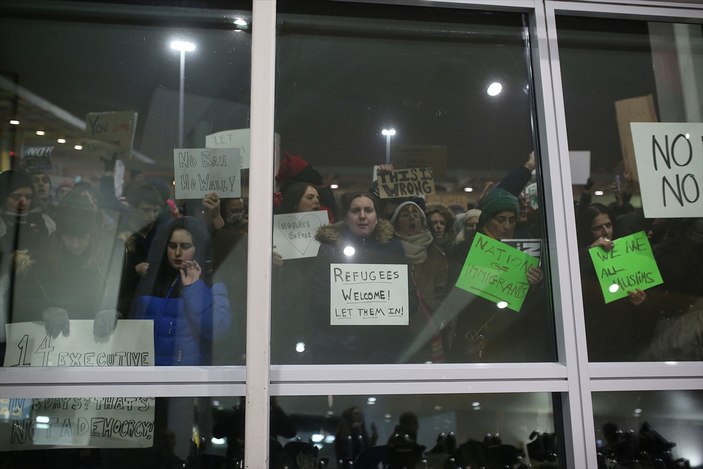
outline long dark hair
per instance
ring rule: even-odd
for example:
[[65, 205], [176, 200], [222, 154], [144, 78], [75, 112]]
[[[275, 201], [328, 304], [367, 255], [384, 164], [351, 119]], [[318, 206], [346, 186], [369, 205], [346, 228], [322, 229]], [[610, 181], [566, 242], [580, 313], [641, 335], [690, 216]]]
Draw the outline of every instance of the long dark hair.
[[181, 289], [172, 289], [172, 285], [178, 284], [179, 272], [171, 267], [167, 258], [167, 246], [173, 232], [180, 229], [190, 232], [195, 249], [195, 255], [194, 260], [198, 262], [202, 270], [201, 279], [209, 283], [207, 262], [209, 249], [209, 238], [206, 226], [201, 220], [184, 215], [160, 226], [152, 243], [147, 259], [149, 266], [146, 277], [140, 281], [137, 291], [137, 296], [149, 295], [156, 296], [165, 296], [178, 297]]
[[608, 209], [605, 205], [598, 203], [592, 203], [578, 209], [576, 220], [577, 234], [579, 246], [587, 246], [594, 242], [591, 231], [592, 221], [599, 215], [603, 214], [608, 215], [612, 223], [612, 217]]
[[317, 188], [312, 184], [304, 182], [299, 182], [291, 185], [282, 193], [282, 202], [279, 213], [284, 214], [297, 212], [298, 206], [308, 187], [313, 187], [317, 192]]

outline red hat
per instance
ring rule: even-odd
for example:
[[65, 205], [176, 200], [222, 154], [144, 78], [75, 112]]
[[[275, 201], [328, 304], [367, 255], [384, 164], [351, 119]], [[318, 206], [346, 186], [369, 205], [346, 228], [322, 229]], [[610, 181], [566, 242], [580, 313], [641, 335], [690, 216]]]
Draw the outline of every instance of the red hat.
[[297, 182], [306, 182], [315, 185], [322, 185], [322, 175], [314, 169], [306, 160], [299, 156], [286, 153], [284, 160], [281, 162], [276, 179], [282, 188], [279, 190], [283, 191], [291, 184]]

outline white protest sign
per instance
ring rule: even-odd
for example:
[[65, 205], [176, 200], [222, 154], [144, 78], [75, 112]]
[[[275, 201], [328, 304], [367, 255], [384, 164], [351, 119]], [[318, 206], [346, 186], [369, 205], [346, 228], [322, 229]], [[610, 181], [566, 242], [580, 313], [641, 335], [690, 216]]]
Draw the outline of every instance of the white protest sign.
[[206, 136], [205, 147], [214, 149], [227, 148], [235, 149], [241, 158], [241, 168], [245, 169], [250, 167], [250, 129], [246, 128], [244, 129], [234, 129], [217, 132]]
[[392, 198], [421, 196], [435, 193], [435, 188], [432, 168], [412, 168], [389, 171], [381, 171], [377, 172], [377, 182], [379, 190], [379, 195], [381, 199]]
[[703, 213], [703, 198], [701, 192], [703, 188], [703, 123], [630, 123], [631, 127], [644, 213], [647, 218], [678, 218], [701, 217]]
[[571, 176], [572, 184], [585, 185], [590, 175], [590, 169], [591, 151], [569, 151], [569, 156], [571, 171]]
[[105, 339], [99, 339], [93, 336], [93, 320], [70, 320], [70, 334], [65, 337], [61, 334], [54, 338], [46, 334], [43, 322], [27, 322], [6, 324], [7, 346], [4, 367], [45, 366], [54, 366], [69, 367], [154, 366], [154, 347], [153, 320], [118, 320], [115, 332]]
[[274, 217], [274, 231], [273, 236], [274, 250], [281, 255], [284, 260], [289, 259], [312, 257], [317, 255], [319, 248], [319, 242], [315, 240], [315, 234], [320, 227], [329, 224], [329, 220], [328, 211], [322, 211], [306, 212], [276, 215]]
[[330, 264], [330, 325], [409, 325], [408, 289], [408, 278], [407, 265], [383, 264]]
[[130, 159], [131, 155], [138, 114], [132, 111], [124, 111], [122, 112], [99, 112], [89, 113], [86, 118], [86, 139], [83, 145], [83, 153], [91, 152], [107, 158], [114, 156], [122, 160]]
[[200, 199], [210, 192], [215, 192], [221, 197], [232, 198], [241, 197], [241, 158], [237, 149], [174, 149], [174, 166], [175, 194], [177, 199]]
[[70, 446], [109, 448], [147, 448], [153, 446], [155, 397], [116, 398], [111, 397], [99, 398], [62, 398], [4, 399], [0, 400], [0, 417], [8, 416], [0, 420], [0, 451], [35, 449], [39, 447]]

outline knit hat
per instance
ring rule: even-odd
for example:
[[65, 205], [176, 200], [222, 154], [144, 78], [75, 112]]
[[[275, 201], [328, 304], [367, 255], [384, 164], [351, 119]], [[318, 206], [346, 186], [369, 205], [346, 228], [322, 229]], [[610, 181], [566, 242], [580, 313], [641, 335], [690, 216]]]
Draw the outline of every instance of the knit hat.
[[470, 209], [464, 214], [463, 219], [465, 221], [471, 218], [479, 218], [481, 215], [482, 211], [478, 209]]
[[11, 193], [21, 188], [29, 188], [34, 191], [33, 185], [31, 179], [26, 172], [17, 170], [6, 170], [0, 174], [0, 203], [4, 203]]
[[306, 182], [315, 185], [322, 185], [322, 176], [305, 160], [301, 156], [286, 154], [284, 159], [281, 163], [275, 179], [281, 186], [282, 193], [291, 184], [298, 182]]
[[486, 194], [479, 202], [479, 207], [481, 211], [481, 214], [479, 218], [478, 228], [480, 229], [484, 224], [498, 213], [504, 211], [510, 211], [516, 214], [516, 217], [519, 212], [519, 206], [517, 197], [506, 190], [499, 187], [495, 187]]
[[395, 210], [390, 220], [392, 225], [394, 226], [397, 218], [402, 208], [409, 205], [413, 205], [417, 207], [422, 217], [423, 226], [426, 225], [426, 216], [422, 208], [416, 203], [412, 201], [405, 201], [398, 205]]

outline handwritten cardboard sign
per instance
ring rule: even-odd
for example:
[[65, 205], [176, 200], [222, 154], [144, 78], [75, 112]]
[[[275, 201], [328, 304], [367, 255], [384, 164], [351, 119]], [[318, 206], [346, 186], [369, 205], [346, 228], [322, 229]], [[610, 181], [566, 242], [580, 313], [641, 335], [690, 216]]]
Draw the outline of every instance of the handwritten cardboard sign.
[[118, 398], [110, 397], [93, 397], [91, 398], [31, 398], [0, 399], [0, 451], [31, 449], [46, 449], [56, 446], [65, 446], [109, 448], [147, 448], [153, 446], [155, 397]]
[[241, 169], [250, 168], [250, 129], [246, 128], [244, 129], [234, 129], [217, 132], [206, 136], [205, 144], [207, 148], [215, 149], [230, 148], [235, 150], [241, 158]]
[[329, 224], [329, 216], [327, 211], [316, 211], [312, 212], [308, 212], [274, 215], [274, 225], [273, 242], [275, 247], [275, 251], [281, 255], [284, 260], [289, 259], [312, 257], [317, 255], [319, 248], [319, 242], [315, 240], [315, 235], [320, 227]]
[[27, 171], [38, 170], [52, 170], [53, 168], [51, 157], [54, 150], [54, 146], [33, 146], [24, 148], [24, 155], [22, 159], [22, 165]]
[[648, 218], [677, 218], [700, 217], [703, 211], [703, 123], [640, 123], [630, 123], [634, 146], [644, 214]]
[[[102, 448], [144, 448], [153, 446], [155, 398], [151, 397], [121, 398], [108, 397], [92, 398], [0, 399], [0, 451], [49, 448], [55, 446], [90, 446]], [[69, 366], [92, 367], [123, 366], [154, 366], [153, 320], [119, 320], [113, 334], [103, 341], [93, 337], [93, 320], [71, 320], [69, 336], [60, 335], [54, 339], [46, 335], [43, 322], [30, 322], [7, 324], [7, 349], [4, 366]]]
[[85, 134], [86, 138], [83, 144], [83, 153], [92, 153], [107, 158], [117, 157], [117, 159], [124, 160], [130, 159], [132, 150], [138, 114], [132, 111], [120, 111], [116, 112], [95, 112], [87, 114]]
[[220, 197], [233, 198], [241, 196], [241, 157], [236, 149], [174, 149], [174, 165], [175, 193], [177, 199], [200, 199], [208, 193], [213, 192], [217, 193]]
[[401, 144], [394, 143], [391, 147], [391, 155], [393, 164], [397, 168], [418, 168], [427, 167], [432, 168], [435, 175], [440, 178], [446, 176], [447, 162], [447, 146], [429, 145]]
[[43, 322], [26, 322], [6, 324], [7, 345], [4, 367], [46, 366], [85, 367], [140, 366], [154, 366], [154, 353], [153, 320], [119, 320], [114, 333], [105, 339], [99, 339], [93, 336], [93, 320], [70, 320], [70, 334], [65, 337], [61, 334], [55, 338], [47, 335]]
[[529, 267], [538, 267], [539, 259], [477, 232], [457, 282], [456, 286], [490, 301], [496, 302], [501, 307], [506, 307], [514, 311], [519, 312], [529, 289], [527, 274]]
[[662, 278], [652, 252], [649, 242], [645, 233], [643, 231], [614, 240], [614, 248], [608, 252], [599, 246], [590, 249], [589, 253], [594, 265], [606, 303], [608, 303], [627, 296], [628, 292], [633, 292], [637, 289], [645, 290], [663, 283]]
[[408, 279], [407, 265], [383, 264], [330, 264], [330, 325], [409, 325]]
[[390, 171], [384, 171], [378, 172], [377, 177], [380, 199], [420, 196], [427, 195], [435, 193], [435, 188], [433, 176], [433, 170], [430, 168], [412, 168]]

